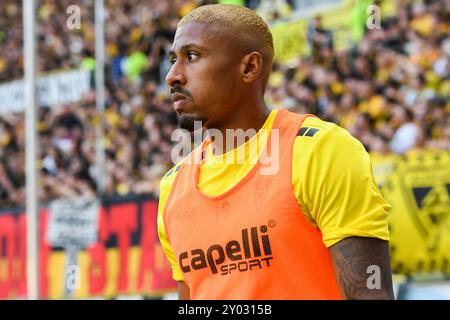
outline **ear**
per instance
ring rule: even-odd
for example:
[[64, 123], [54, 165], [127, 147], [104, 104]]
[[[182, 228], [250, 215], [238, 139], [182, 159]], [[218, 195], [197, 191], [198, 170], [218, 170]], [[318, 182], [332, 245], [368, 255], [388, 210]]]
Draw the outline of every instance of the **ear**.
[[263, 58], [261, 53], [254, 51], [246, 55], [245, 55], [241, 62], [240, 72], [242, 77], [242, 80], [246, 83], [251, 83], [255, 80], [262, 75], [263, 63]]

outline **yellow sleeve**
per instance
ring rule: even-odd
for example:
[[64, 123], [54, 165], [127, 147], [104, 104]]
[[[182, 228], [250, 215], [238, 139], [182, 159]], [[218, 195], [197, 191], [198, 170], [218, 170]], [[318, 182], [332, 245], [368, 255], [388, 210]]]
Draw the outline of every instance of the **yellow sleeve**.
[[379, 238], [385, 240], [389, 240], [389, 233], [387, 217], [390, 207], [387, 201], [383, 198], [373, 175], [370, 157], [361, 143], [346, 130], [334, 124], [315, 118], [307, 118], [301, 127], [314, 128], [314, 134], [306, 134], [297, 137], [294, 144], [293, 167], [293, 189], [298, 202], [307, 219], [321, 230], [324, 244], [329, 247], [347, 237], [354, 236]]
[[158, 234], [160, 242], [168, 259], [172, 269], [172, 275], [173, 279], [177, 281], [181, 281], [184, 279], [171, 245], [167, 236], [165, 227], [163, 214], [167, 199], [171, 191], [174, 180], [178, 170], [177, 170], [180, 164], [178, 164], [170, 170], [162, 179], [160, 185], [159, 197], [158, 214], [157, 220], [158, 230]]

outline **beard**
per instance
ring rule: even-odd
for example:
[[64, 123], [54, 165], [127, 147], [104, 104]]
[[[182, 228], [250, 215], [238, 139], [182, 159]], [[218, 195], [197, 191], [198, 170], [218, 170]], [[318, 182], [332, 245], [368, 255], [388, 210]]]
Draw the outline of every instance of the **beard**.
[[185, 115], [183, 114], [178, 117], [179, 121], [179, 127], [183, 129], [190, 131], [188, 132], [193, 132], [198, 129], [202, 128], [202, 126], [205, 120], [199, 117], [189, 115]]

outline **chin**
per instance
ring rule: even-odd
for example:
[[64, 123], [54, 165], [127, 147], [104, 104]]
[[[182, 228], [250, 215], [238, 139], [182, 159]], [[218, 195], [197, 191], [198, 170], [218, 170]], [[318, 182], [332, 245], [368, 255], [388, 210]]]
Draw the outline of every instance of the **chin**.
[[179, 118], [179, 124], [180, 128], [187, 130], [190, 132], [193, 132], [203, 126], [205, 122], [205, 120], [199, 117], [191, 115], [184, 114], [180, 114], [178, 118]]

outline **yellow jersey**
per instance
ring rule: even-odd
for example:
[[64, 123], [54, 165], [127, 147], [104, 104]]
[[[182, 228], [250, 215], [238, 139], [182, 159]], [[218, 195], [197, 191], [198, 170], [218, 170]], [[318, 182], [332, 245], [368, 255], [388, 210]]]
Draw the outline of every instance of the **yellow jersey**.
[[[320, 229], [324, 246], [329, 247], [345, 238], [353, 236], [372, 237], [389, 240], [389, 233], [387, 216], [391, 207], [383, 197], [374, 178], [370, 157], [361, 143], [346, 130], [338, 125], [313, 117], [307, 117], [301, 127], [294, 143], [292, 171], [292, 189], [299, 206], [309, 223]], [[200, 168], [198, 188], [208, 196], [216, 196], [229, 190], [247, 175], [259, 158], [267, 142], [268, 132], [272, 126], [277, 111], [273, 109], [260, 130], [246, 142], [226, 153], [216, 156], [210, 147]], [[164, 208], [182, 160], [162, 178], [160, 185], [158, 216], [158, 235], [172, 269], [174, 281], [183, 281], [183, 275], [166, 234], [163, 216]]]

